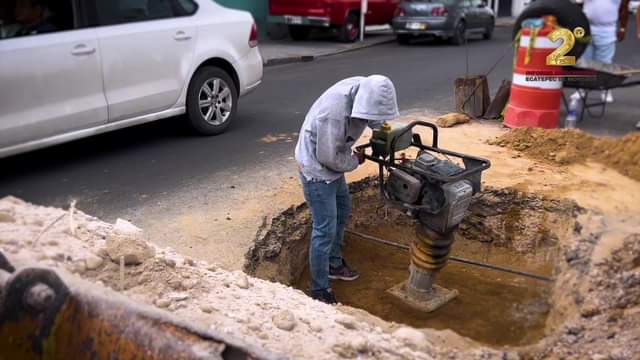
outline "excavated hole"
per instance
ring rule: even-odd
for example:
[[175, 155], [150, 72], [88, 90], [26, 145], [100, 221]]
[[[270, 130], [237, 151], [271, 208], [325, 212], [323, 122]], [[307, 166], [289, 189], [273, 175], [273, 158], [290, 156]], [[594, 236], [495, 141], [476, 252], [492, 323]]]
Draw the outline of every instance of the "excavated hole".
[[[440, 273], [436, 282], [440, 285], [460, 292], [458, 298], [433, 313], [422, 313], [406, 305], [387, 293], [387, 289], [406, 279], [408, 275], [409, 256], [407, 252], [375, 243], [352, 234], [346, 233], [343, 254], [346, 260], [362, 274], [355, 282], [333, 282], [332, 286], [339, 301], [346, 305], [362, 309], [385, 320], [422, 328], [449, 329], [480, 342], [496, 346], [517, 346], [531, 344], [541, 339], [545, 333], [545, 323], [552, 306], [549, 302], [552, 284], [519, 276], [452, 262]], [[547, 199], [539, 196], [510, 189], [495, 189], [487, 188], [475, 197], [467, 217], [456, 233], [453, 255], [551, 277], [560, 238], [567, 235], [572, 228], [579, 208], [571, 202]], [[247, 254], [246, 271], [256, 276], [293, 286], [306, 292], [310, 283], [307, 263], [310, 228], [310, 216], [306, 206], [302, 205], [286, 211], [270, 223], [266, 223], [258, 234], [255, 245]], [[378, 193], [375, 181], [369, 179], [352, 185], [353, 215], [348, 227], [358, 232], [403, 244], [412, 244], [418, 223], [394, 209], [385, 207]]]

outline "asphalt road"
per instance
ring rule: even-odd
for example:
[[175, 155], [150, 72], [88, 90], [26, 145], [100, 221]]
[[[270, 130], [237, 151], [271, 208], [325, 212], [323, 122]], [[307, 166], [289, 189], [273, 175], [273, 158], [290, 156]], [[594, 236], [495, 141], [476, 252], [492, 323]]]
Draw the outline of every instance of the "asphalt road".
[[[266, 68], [263, 85], [253, 93], [242, 99], [236, 121], [225, 134], [214, 137], [193, 136], [183, 125], [184, 118], [175, 118], [110, 133], [31, 153], [0, 160], [0, 196], [14, 195], [38, 204], [64, 206], [72, 199], [77, 199], [80, 209], [109, 220], [128, 209], [142, 207], [147, 199], [169, 194], [187, 186], [195, 186], [209, 178], [211, 174], [249, 168], [263, 162], [270, 157], [274, 159], [292, 154], [294, 143], [284, 143], [268, 147], [258, 140], [269, 134], [298, 132], [307, 109], [325, 89], [340, 79], [356, 75], [385, 74], [396, 83], [401, 111], [427, 107], [432, 112], [447, 112], [453, 108], [453, 80], [466, 73], [473, 74], [485, 73], [499, 59], [498, 65], [489, 77], [491, 88], [496, 89], [502, 79], [509, 79], [511, 74], [510, 28], [496, 29], [493, 41], [472, 40], [467, 47], [457, 47], [442, 43], [423, 43], [406, 46], [387, 44], [305, 63], [291, 64]], [[606, 132], [621, 133], [632, 129], [628, 106], [633, 109], [634, 90], [617, 95], [618, 108], [610, 110], [612, 114], [627, 119], [616, 123], [610, 120]], [[623, 45], [618, 57], [626, 63], [640, 65], [637, 39]], [[601, 131], [602, 123], [586, 121], [583, 125]]]

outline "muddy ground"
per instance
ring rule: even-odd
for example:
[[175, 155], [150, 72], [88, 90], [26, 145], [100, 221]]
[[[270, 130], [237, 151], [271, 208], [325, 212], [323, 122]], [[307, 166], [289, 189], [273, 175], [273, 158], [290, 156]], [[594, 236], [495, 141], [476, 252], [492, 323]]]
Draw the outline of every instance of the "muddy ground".
[[[640, 349], [640, 182], [600, 160], [563, 164], [510, 148], [507, 140], [497, 143], [496, 138], [507, 133], [493, 123], [473, 123], [441, 131], [441, 147], [491, 159], [493, 167], [483, 176], [484, 190], [474, 198], [470, 213], [456, 234], [454, 254], [519, 269], [553, 278], [553, 282], [546, 283], [450, 264], [438, 279], [441, 285], [460, 289], [461, 296], [443, 308], [441, 314], [422, 317], [384, 299], [385, 287], [406, 276], [407, 255], [400, 251], [373, 246], [354, 235], [347, 235], [345, 253], [364, 273], [360, 283], [336, 284], [336, 294], [345, 304], [334, 307], [315, 302], [304, 295], [309, 216], [306, 206], [300, 205], [299, 184], [286, 173], [277, 194], [250, 193], [241, 207], [249, 209], [241, 224], [255, 234], [236, 242], [233, 234], [220, 246], [214, 242], [201, 242], [206, 258], [155, 245], [154, 232], [136, 233], [136, 249], [117, 246], [122, 224], [108, 224], [79, 212], [69, 215], [65, 210], [39, 207], [13, 198], [0, 199], [0, 247], [18, 267], [33, 264], [49, 266], [119, 292], [137, 302], [160, 308], [179, 318], [221, 332], [291, 358], [426, 358], [552, 358], [637, 359]], [[375, 179], [352, 183], [354, 213], [349, 229], [407, 244], [415, 237], [416, 222], [382, 203], [375, 189]], [[115, 252], [135, 252], [138, 259], [126, 267], [125, 281], [121, 284]], [[233, 256], [222, 254], [222, 263], [242, 267], [253, 277], [215, 265], [215, 254], [234, 247]], [[349, 180], [361, 180], [376, 172], [370, 164], [349, 175]], [[231, 220], [221, 219], [226, 234], [232, 233], [233, 214]], [[401, 121], [425, 119], [419, 112], [405, 117]], [[293, 206], [278, 216], [277, 210], [288, 204]]]

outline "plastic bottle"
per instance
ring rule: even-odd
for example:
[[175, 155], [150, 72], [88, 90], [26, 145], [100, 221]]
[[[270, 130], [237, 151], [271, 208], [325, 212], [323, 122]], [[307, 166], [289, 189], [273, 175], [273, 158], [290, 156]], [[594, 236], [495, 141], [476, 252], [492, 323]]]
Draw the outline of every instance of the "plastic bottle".
[[570, 102], [567, 113], [565, 121], [565, 128], [567, 128], [571, 129], [576, 128], [577, 120], [577, 114], [579, 110], [580, 104], [580, 99], [571, 99]]

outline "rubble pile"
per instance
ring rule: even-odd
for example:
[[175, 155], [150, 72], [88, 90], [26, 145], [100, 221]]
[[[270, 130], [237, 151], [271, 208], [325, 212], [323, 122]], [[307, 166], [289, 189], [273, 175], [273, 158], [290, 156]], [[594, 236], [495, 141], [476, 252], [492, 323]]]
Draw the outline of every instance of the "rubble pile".
[[[228, 334], [252, 344], [262, 346], [270, 351], [298, 359], [373, 358], [396, 359], [432, 359], [449, 352], [448, 348], [435, 346], [421, 331], [379, 321], [365, 321], [340, 309], [313, 300], [301, 292], [281, 284], [250, 277], [239, 271], [230, 272], [212, 264], [182, 256], [167, 248], [158, 248], [147, 241], [144, 232], [122, 218], [112, 225], [78, 211], [73, 213], [60, 209], [36, 206], [13, 197], [0, 198], [0, 248], [17, 268], [36, 265], [49, 267], [70, 275], [74, 275], [119, 292], [136, 302], [155, 306], [171, 313], [182, 320]], [[453, 358], [474, 358], [479, 354], [488, 358], [503, 358], [505, 352], [477, 347], [460, 353], [452, 352]], [[124, 282], [120, 278], [120, 259], [126, 259]]]
[[512, 130], [488, 143], [524, 152], [527, 155], [536, 159], [551, 161], [558, 164], [564, 165], [592, 160], [606, 165], [635, 180], [640, 180], [640, 133], [632, 133], [618, 139], [603, 137], [597, 137], [575, 129], [558, 129], [548, 130], [536, 128], [523, 128]]
[[523, 352], [526, 358], [539, 359], [554, 358], [597, 359], [636, 359], [640, 353], [640, 226], [636, 219], [614, 219], [592, 214], [584, 214], [579, 219], [575, 235], [561, 246], [562, 261], [557, 264], [559, 274], [552, 299], [554, 307], [548, 326], [550, 333], [541, 343]]

